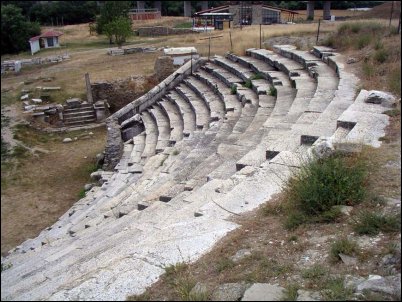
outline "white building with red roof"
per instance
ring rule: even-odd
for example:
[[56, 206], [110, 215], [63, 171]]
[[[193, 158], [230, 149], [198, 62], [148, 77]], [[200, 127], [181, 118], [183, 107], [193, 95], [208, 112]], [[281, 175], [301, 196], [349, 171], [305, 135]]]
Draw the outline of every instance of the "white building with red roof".
[[30, 46], [32, 55], [39, 51], [42, 48], [49, 48], [60, 47], [59, 40], [59, 35], [60, 37], [63, 33], [55, 31], [48, 31], [38, 36], [33, 37], [29, 39]]

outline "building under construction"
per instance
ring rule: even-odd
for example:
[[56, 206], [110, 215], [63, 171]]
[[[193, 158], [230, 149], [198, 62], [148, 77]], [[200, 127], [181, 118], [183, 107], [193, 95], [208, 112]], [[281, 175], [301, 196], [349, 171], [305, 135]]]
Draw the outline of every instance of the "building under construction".
[[269, 24], [293, 22], [295, 17], [298, 13], [298, 12], [271, 6], [262, 4], [261, 1], [232, 1], [227, 5], [200, 11], [194, 14], [195, 22], [195, 26], [211, 26], [217, 29], [221, 29], [235, 25], [256, 25], [261, 24], [265, 25]]

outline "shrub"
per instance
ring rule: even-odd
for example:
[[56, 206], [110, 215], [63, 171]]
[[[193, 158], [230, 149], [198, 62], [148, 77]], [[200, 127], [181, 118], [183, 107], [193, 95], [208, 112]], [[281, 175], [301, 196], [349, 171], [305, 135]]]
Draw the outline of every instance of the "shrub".
[[244, 86], [250, 89], [252, 88], [252, 83], [250, 79], [248, 79], [244, 84]]
[[401, 220], [399, 215], [392, 216], [390, 215], [380, 214], [368, 211], [362, 211], [359, 215], [357, 219], [354, 224], [354, 231], [361, 235], [365, 234], [370, 235], [377, 235], [381, 231], [386, 233], [390, 233], [399, 231], [401, 226]]
[[353, 290], [344, 286], [344, 279], [342, 278], [332, 278], [328, 280], [327, 279], [325, 286], [326, 290], [322, 291], [324, 300], [329, 301], [348, 301], [352, 297], [353, 291]]
[[85, 197], [86, 196], [86, 192], [85, 189], [81, 189], [79, 193], [78, 194], [79, 199], [81, 199]]
[[308, 279], [313, 279], [315, 280], [320, 279], [327, 274], [327, 273], [326, 269], [321, 266], [316, 264], [311, 267], [307, 268], [308, 269], [303, 270], [301, 274], [303, 278]]
[[231, 88], [231, 94], [234, 95], [237, 93], [237, 85], [232, 85]]
[[218, 272], [221, 272], [227, 269], [230, 269], [234, 267], [235, 265], [234, 261], [229, 258], [225, 257], [221, 259], [217, 262], [217, 266], [216, 268]]
[[297, 301], [297, 295], [298, 297], [297, 291], [301, 288], [296, 284], [291, 284], [285, 287], [285, 293], [281, 300], [282, 301]]
[[375, 70], [371, 63], [369, 62], [363, 62], [362, 67], [363, 73], [366, 78], [370, 78], [374, 76], [375, 74]]
[[374, 59], [378, 62], [380, 63], [384, 63], [387, 59], [389, 56], [388, 51], [385, 49], [380, 49], [376, 51], [374, 55]]
[[264, 79], [264, 78], [263, 74], [259, 73], [258, 73], [254, 75], [253, 75], [251, 79], [252, 80]]
[[357, 40], [356, 48], [360, 50], [367, 46], [371, 43], [372, 36], [369, 34], [364, 34], [360, 36], [359, 36]]
[[[362, 159], [355, 156], [347, 156], [339, 154], [335, 154], [326, 158], [317, 159], [310, 162], [301, 167], [300, 171], [291, 177], [287, 182], [284, 189], [286, 202], [290, 208], [296, 210], [292, 212], [292, 220], [297, 222], [303, 219], [302, 215], [311, 216], [319, 216], [328, 211], [334, 212], [332, 207], [338, 205], [354, 205], [360, 203], [365, 198], [366, 194], [365, 184], [367, 172], [367, 165]], [[329, 217], [335, 213], [327, 213]]]
[[347, 239], [347, 238], [343, 238], [336, 241], [331, 245], [330, 252], [330, 259], [332, 262], [336, 262], [342, 259], [339, 256], [340, 253], [347, 255], [352, 256], [356, 253], [358, 249], [358, 245], [353, 241]]
[[277, 89], [273, 86], [270, 87], [269, 95], [276, 97], [277, 97]]

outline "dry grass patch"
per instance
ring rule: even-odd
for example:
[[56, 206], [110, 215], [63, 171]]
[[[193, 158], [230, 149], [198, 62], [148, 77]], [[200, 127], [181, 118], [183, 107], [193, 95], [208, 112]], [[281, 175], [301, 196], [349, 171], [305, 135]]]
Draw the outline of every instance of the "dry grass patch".
[[32, 148], [37, 147], [49, 151], [48, 153], [38, 152], [34, 155], [28, 152], [19, 152], [12, 162], [2, 163], [1, 176], [2, 196], [1, 211], [1, 250], [2, 254], [29, 238], [35, 237], [45, 228], [52, 224], [78, 200], [78, 195], [84, 184], [90, 182], [89, 175], [94, 168], [94, 156], [104, 150], [106, 131], [102, 128], [90, 130], [94, 133], [93, 137], [87, 140], [78, 140], [65, 145], [61, 142], [64, 137], [76, 137], [82, 132], [54, 134], [45, 134], [35, 130], [20, 126], [20, 130], [15, 133], [26, 145]]

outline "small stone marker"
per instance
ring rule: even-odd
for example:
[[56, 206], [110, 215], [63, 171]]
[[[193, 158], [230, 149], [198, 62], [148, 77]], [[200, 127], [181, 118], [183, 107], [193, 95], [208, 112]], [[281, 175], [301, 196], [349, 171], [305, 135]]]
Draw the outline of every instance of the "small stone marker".
[[68, 143], [74, 141], [70, 138], [65, 138], [65, 140], [64, 138], [62, 142], [64, 143]]

